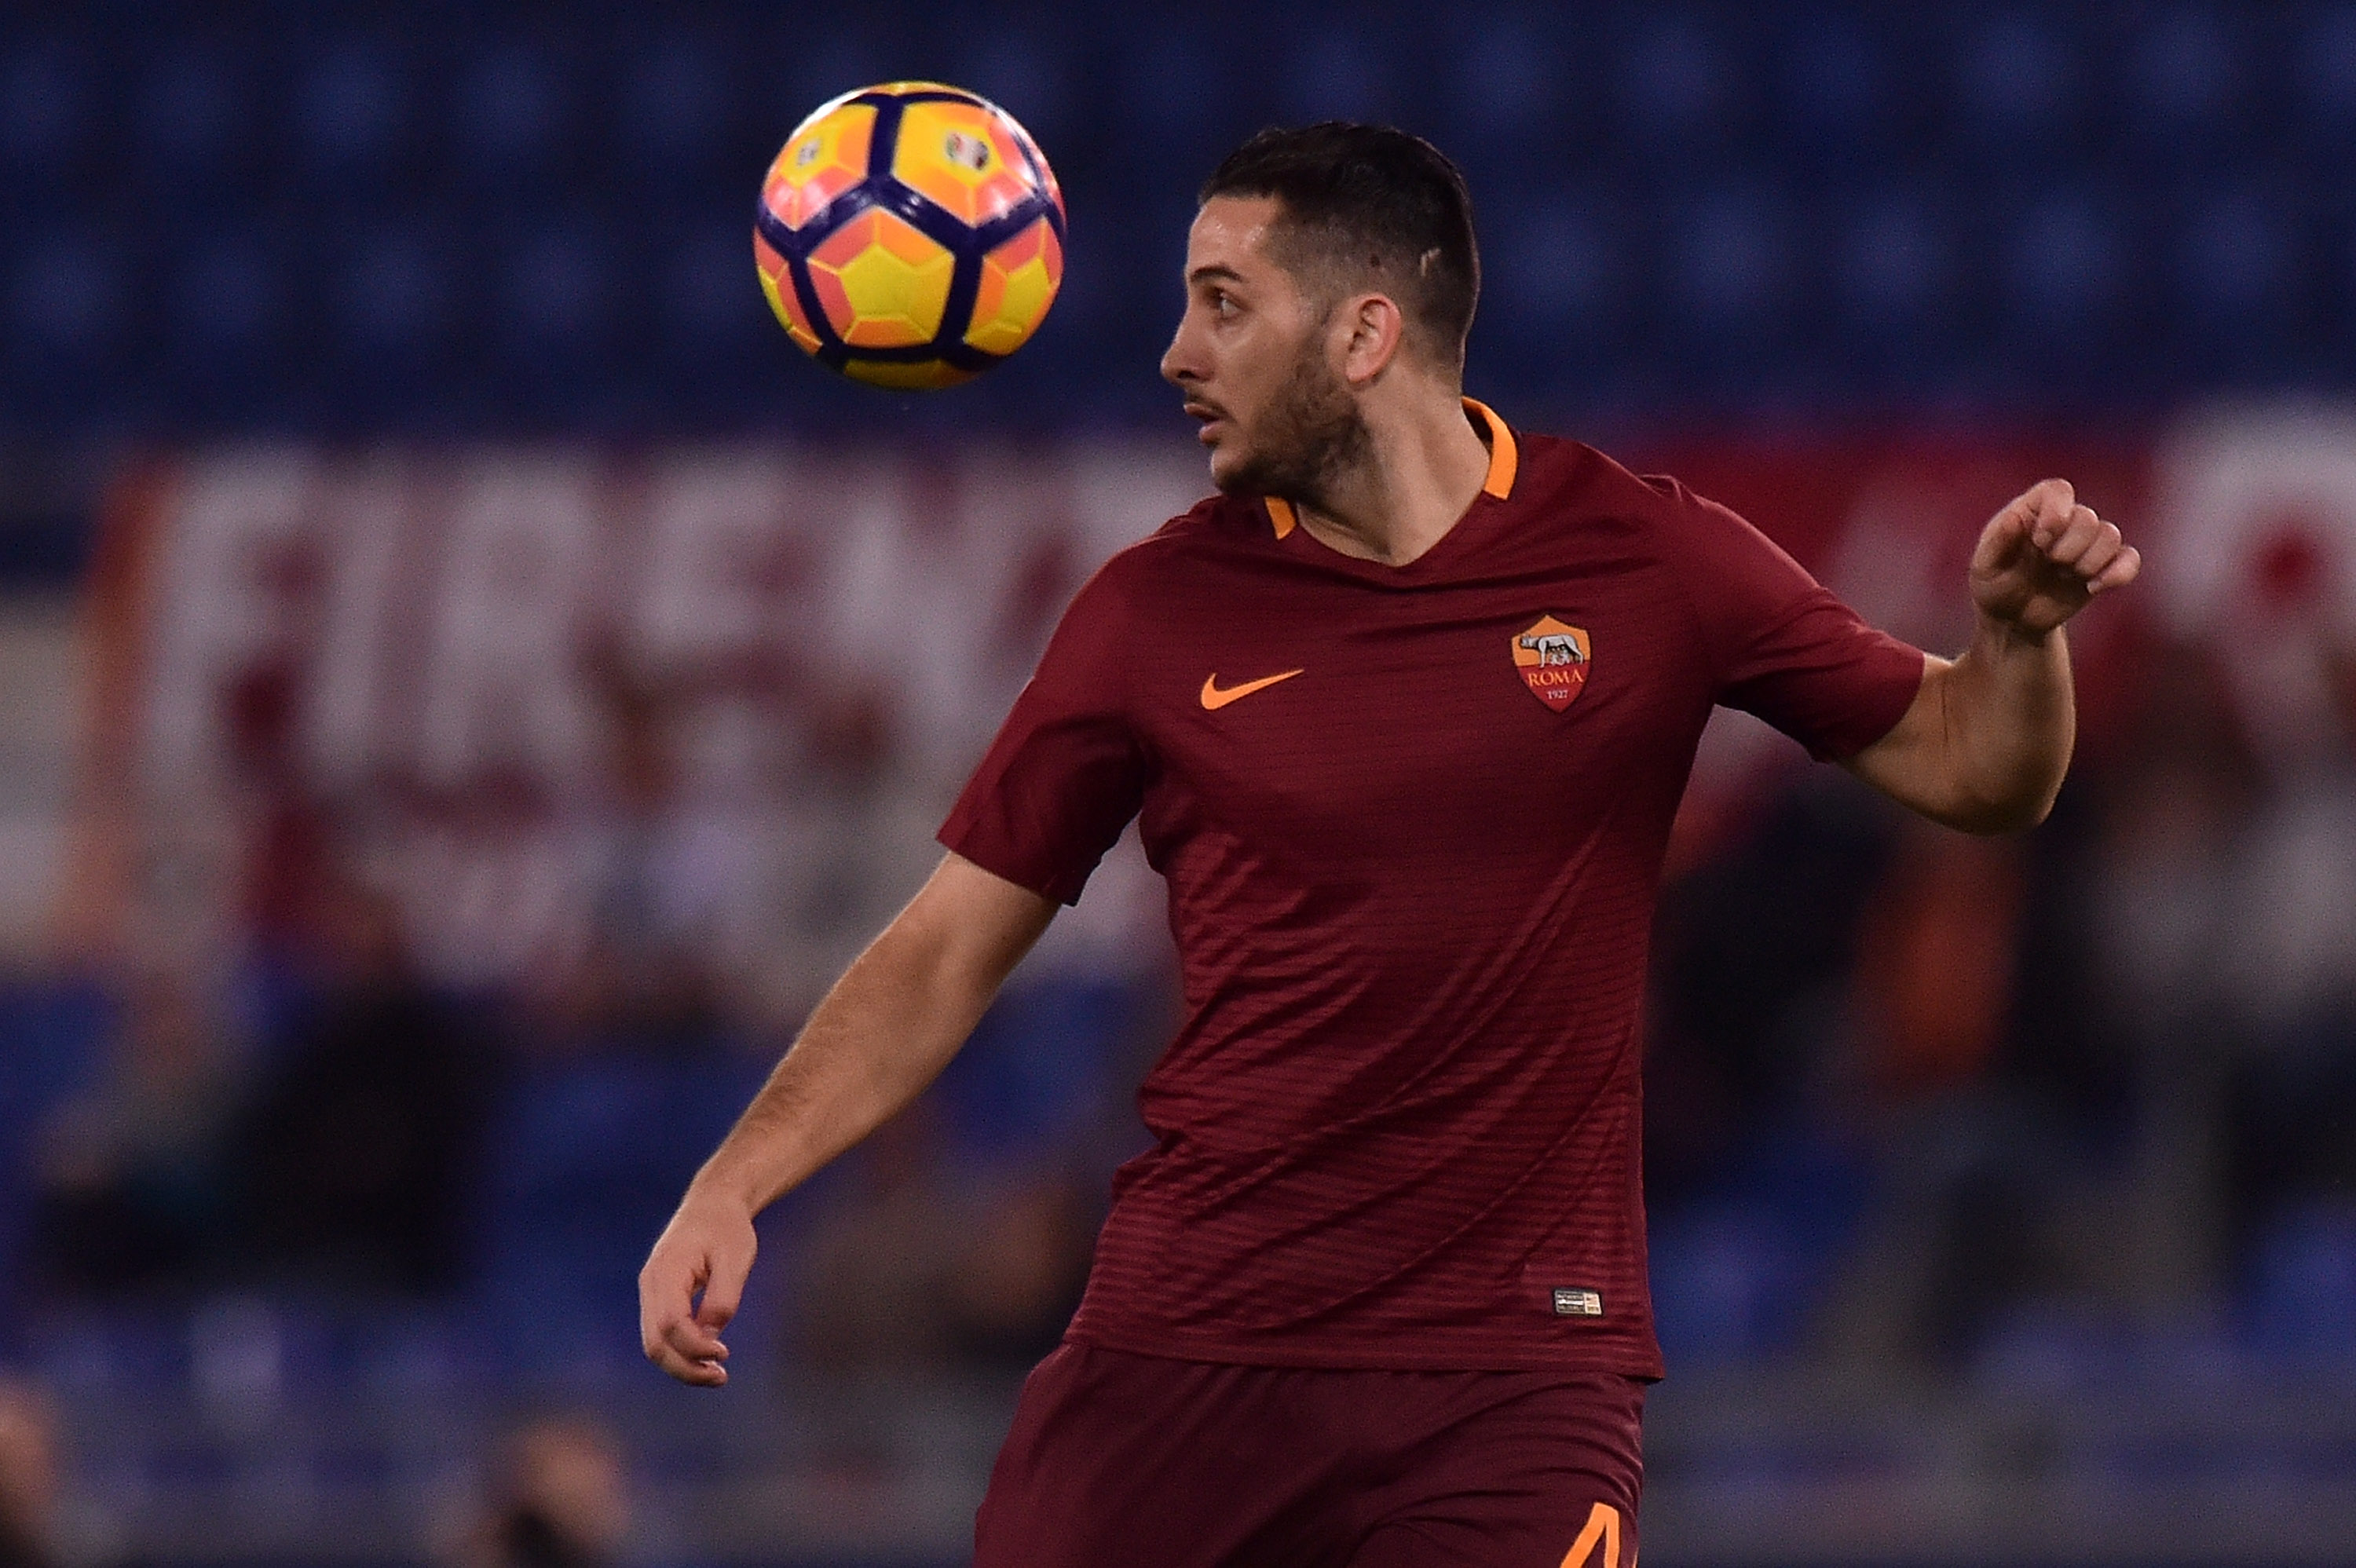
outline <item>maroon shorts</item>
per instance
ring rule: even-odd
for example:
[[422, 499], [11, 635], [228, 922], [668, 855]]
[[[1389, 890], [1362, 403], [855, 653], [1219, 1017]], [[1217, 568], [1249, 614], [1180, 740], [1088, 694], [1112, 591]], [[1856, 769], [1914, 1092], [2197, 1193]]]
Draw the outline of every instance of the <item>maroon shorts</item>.
[[975, 1568], [1634, 1568], [1644, 1384], [1616, 1374], [1307, 1370], [1188, 1362], [1066, 1343], [1031, 1373], [977, 1518]]

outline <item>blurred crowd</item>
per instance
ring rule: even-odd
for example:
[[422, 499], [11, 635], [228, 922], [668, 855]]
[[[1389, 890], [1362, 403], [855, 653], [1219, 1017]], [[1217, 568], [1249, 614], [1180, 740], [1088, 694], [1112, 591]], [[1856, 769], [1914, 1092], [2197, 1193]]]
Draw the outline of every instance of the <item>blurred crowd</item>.
[[[1787, 745], [1722, 719], [1679, 827], [1655, 937], [1645, 1134], [1656, 1311], [1672, 1369], [1809, 1365], [1877, 1387], [2094, 1361], [2136, 1345], [2154, 1367], [2206, 1353], [2346, 1369], [2356, 1328], [2356, 671], [2319, 534], [2260, 550], [2253, 588], [2270, 606], [2245, 636], [2186, 635], [2163, 604], [2104, 606], [2085, 630], [2081, 755], [2051, 821], [2029, 836], [1979, 840], [1926, 827]], [[712, 927], [711, 868], [756, 853], [785, 857], [778, 938], [831, 971], [921, 879], [955, 774], [887, 683], [807, 684], [789, 705], [791, 787], [714, 812], [681, 757], [695, 709], [611, 647], [588, 644], [574, 672], [599, 707], [597, 785], [558, 808], [584, 866], [573, 934], [504, 977], [436, 967], [417, 942], [420, 890], [387, 837], [385, 796], [316, 791], [284, 736], [287, 695], [242, 677], [220, 690], [236, 802], [227, 946], [163, 941], [146, 925], [198, 859], [164, 852], [140, 861], [119, 940], [0, 991], [10, 1159], [0, 1204], [5, 1343], [38, 1369], [175, 1367], [232, 1436], [358, 1358], [380, 1381], [418, 1357], [455, 1359], [470, 1399], [495, 1389], [467, 1509], [442, 1511], [443, 1555], [458, 1563], [597, 1563], [636, 1539], [617, 1408], [659, 1381], [637, 1358], [632, 1276], [680, 1188], [757, 1084], [826, 976], [752, 985]], [[1112, 1168], [1142, 1144], [1129, 1091], [1167, 1037], [1177, 1006], [1154, 879], [1132, 838], [1119, 847], [929, 1094], [765, 1220], [763, 1260], [735, 1338], [754, 1391], [790, 1384], [807, 1442], [861, 1473], [876, 1459], [878, 1392], [1014, 1377], [1054, 1344], [1079, 1293]], [[34, 1541], [59, 1474], [57, 1405], [29, 1381], [0, 1399], [0, 1519]], [[1898, 610], [1898, 629], [1937, 645], [1951, 629]], [[138, 1336], [159, 1320], [183, 1348], [156, 1361]], [[1952, 623], [1961, 587], [1929, 596]]]
[[[245, 880], [247, 939], [236, 961], [219, 972], [158, 964], [25, 987], [22, 1008], [71, 1015], [27, 1131], [20, 1266], [8, 1269], [18, 1323], [86, 1301], [179, 1299], [252, 1292], [350, 1299], [452, 1298], [522, 1288], [535, 1316], [594, 1323], [607, 1349], [634, 1308], [626, 1281], [679, 1190], [789, 1037], [766, 996], [750, 1000], [715, 960], [666, 840], [701, 826], [664, 787], [656, 721], [627, 703], [618, 712], [613, 815], [586, 936], [570, 955], [500, 985], [459, 987], [426, 975], [405, 935], [402, 905], [373, 868], [364, 826], [286, 796], [257, 834]], [[792, 1221], [797, 1337], [823, 1368], [1027, 1361], [1052, 1344], [1077, 1293], [1108, 1166], [1127, 1152], [1119, 1092], [1165, 1007], [1153, 954], [1105, 973], [1069, 970], [1050, 953], [1015, 983], [937, 1090], [856, 1155]], [[833, 897], [813, 918], [821, 933], [855, 920], [871, 934], [934, 856], [925, 819], [820, 846]], [[884, 778], [878, 726], [852, 720], [840, 751], [827, 743], [820, 812], [838, 791], [862, 813], [898, 786]]]
[[[1956, 1365], [2023, 1313], [2064, 1312], [2153, 1325], [2233, 1315], [2282, 1343], [2328, 1343], [2354, 1310], [2356, 1136], [2356, 656], [2328, 639], [2278, 657], [2138, 630], [2105, 656], [2123, 670], [2050, 824], [2027, 837], [1976, 840], [1914, 823], [1833, 771], [1771, 760], [1707, 837], [1682, 843], [1659, 923], [1646, 1137], [1665, 1329], [1706, 1356], [1790, 1350]], [[632, 1256], [787, 1036], [723, 985], [656, 849], [673, 830], [656, 711], [617, 700], [612, 866], [574, 960], [498, 987], [452, 987], [423, 973], [357, 834], [328, 814], [261, 834], [248, 882], [251, 942], [214, 984], [164, 966], [19, 997], [20, 1063], [62, 1060], [34, 1028], [84, 1031], [30, 1121], [13, 1307], [17, 1323], [75, 1301], [275, 1290], [444, 1297], [525, 1286], [549, 1315], [617, 1324]], [[790, 1208], [791, 1345], [819, 1369], [1023, 1363], [1053, 1342], [1081, 1280], [1108, 1172], [1142, 1136], [1124, 1099], [1173, 1016], [1146, 874], [1128, 845], [1104, 874], [1098, 906], [1128, 901], [1130, 955], [1105, 965], [1044, 960], [1021, 976], [936, 1091]], [[886, 828], [826, 847], [841, 908], [873, 928], [928, 860], [922, 815], [904, 808]], [[871, 713], [820, 747], [833, 792], [865, 811], [895, 787], [890, 726]]]
[[[1377, 117], [1432, 134], [1468, 171], [1488, 262], [1472, 386], [1509, 418], [1637, 449], [1750, 516], [1880, 624], [1938, 649], [1959, 640], [1960, 540], [2003, 495], [2058, 470], [2152, 547], [2147, 582], [2083, 621], [2081, 758], [2046, 827], [1989, 841], [1933, 831], [1739, 721], [1713, 731], [1674, 848], [1655, 943], [1645, 1136], [1656, 1309], [1672, 1371], [1817, 1368], [1868, 1390], [2259, 1364], [2356, 1372], [2356, 421], [2305, 402], [2352, 389], [2356, 11], [2346, 5], [1528, 5], [1304, 7], [1255, 17], [1255, 49], [1140, 4], [991, 17], [889, 4], [808, 17], [720, 0], [686, 8], [151, 8], [126, 28], [93, 6], [19, 6], [0, 40], [0, 1566], [205, 1552], [283, 1517], [359, 1559], [381, 1556], [353, 1498], [397, 1496], [452, 1565], [657, 1560], [648, 1423], [631, 1278], [675, 1198], [828, 983], [928, 869], [934, 827], [1086, 571], [1200, 491], [1157, 357], [1195, 179], [1260, 123]], [[884, 1392], [1012, 1378], [1055, 1339], [1081, 1285], [1110, 1172], [1143, 1138], [1129, 1099], [1178, 1008], [1154, 875], [1124, 842], [924, 1102], [772, 1212], [737, 1345], [740, 1389], [774, 1392], [744, 1453], [840, 1450], [804, 1516], [875, 1524], [835, 1543], [862, 1560], [926, 1496], [957, 1538], [969, 1476], [858, 1512], [888, 1449], [953, 1474], [938, 1424], [876, 1418]], [[745, 246], [752, 187], [796, 117], [858, 81], [948, 79], [1003, 101], [1053, 155], [1074, 219], [1067, 285], [1035, 345], [952, 398], [885, 401], [805, 366], [761, 305]], [[305, 1403], [391, 1412], [348, 1493], [336, 1441], [285, 1416]], [[2217, 395], [2271, 399], [2246, 419], [2196, 411]]]
[[1677, 1270], [1693, 1216], [1740, 1216], [1751, 1276], [1725, 1317], [1690, 1325], [1720, 1353], [1780, 1344], [1869, 1366], [1959, 1371], [2041, 1339], [2157, 1334], [2173, 1352], [2206, 1338], [2257, 1353], [2346, 1357], [2356, 1333], [2356, 656], [2344, 639], [2310, 640], [2302, 669], [2253, 670], [2254, 647], [2143, 634], [2115, 655], [2133, 675], [2087, 742], [2050, 822], [2021, 838], [1974, 839], [1924, 826], [1834, 776], [1793, 777], [1731, 840], [1670, 887], [1660, 928], [1647, 1124], [1650, 1198], [1671, 1254], [1655, 1280], [1671, 1327], [1695, 1315]]
[[[858, 695], [812, 708], [784, 840], [799, 848], [776, 944], [805, 948], [791, 974], [749, 978], [715, 938], [701, 883], [714, 858], [759, 854], [678, 784], [679, 713], [592, 659], [591, 685], [605, 694], [606, 789], [569, 828], [588, 869], [578, 938], [493, 981], [434, 972], [412, 935], [416, 891], [390, 875], [377, 808], [312, 792], [262, 744], [242, 746], [232, 891], [236, 937], [225, 952], [157, 938], [141, 923], [173, 902], [174, 853], [139, 865], [139, 910], [122, 945], [14, 977], [0, 995], [0, 1363], [26, 1360], [37, 1375], [0, 1397], [0, 1565], [115, 1560], [106, 1537], [53, 1519], [55, 1483], [127, 1439], [60, 1421], [44, 1384], [78, 1354], [102, 1363], [90, 1376], [159, 1410], [192, 1397], [213, 1440], [266, 1444], [278, 1413], [401, 1369], [421, 1321], [426, 1363], [456, 1365], [402, 1403], [457, 1413], [442, 1444], [476, 1447], [481, 1506], [436, 1533], [456, 1568], [607, 1563], [632, 1537], [624, 1438], [601, 1411], [659, 1381], [637, 1356], [634, 1272], [690, 1176], [756, 1087], [819, 987], [929, 869], [940, 785], [902, 751], [884, 715]], [[843, 1414], [830, 1448], [861, 1449], [862, 1390], [1016, 1375], [1053, 1346], [1079, 1295], [1111, 1168], [1142, 1139], [1123, 1095], [1164, 1030], [1171, 1004], [1158, 946], [1097, 965], [1087, 920], [1130, 930], [1147, 873], [1132, 842], [1106, 872], [1091, 911], [1020, 975], [934, 1093], [765, 1221], [764, 1268], [740, 1333], [756, 1400], [789, 1381]], [[500, 1413], [552, 1400], [577, 1408], [498, 1436]], [[268, 709], [238, 688], [232, 712]]]
[[[476, 1497], [443, 1533], [438, 1555], [443, 1568], [605, 1568], [623, 1561], [633, 1525], [632, 1499], [622, 1446], [609, 1422], [581, 1412], [562, 1412], [522, 1418], [504, 1435]], [[0, 1564], [7, 1568], [52, 1568], [113, 1556], [79, 1529], [65, 1498], [66, 1442], [55, 1399], [27, 1381], [0, 1380]]]

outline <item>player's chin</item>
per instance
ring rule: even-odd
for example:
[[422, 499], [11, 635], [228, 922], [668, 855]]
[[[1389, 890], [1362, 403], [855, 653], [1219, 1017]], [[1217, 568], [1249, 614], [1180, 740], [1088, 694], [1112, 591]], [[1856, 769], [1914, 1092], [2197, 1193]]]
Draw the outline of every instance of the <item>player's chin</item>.
[[1213, 483], [1222, 493], [1236, 495], [1258, 495], [1258, 470], [1241, 443], [1223, 432], [1210, 438], [1209, 469]]

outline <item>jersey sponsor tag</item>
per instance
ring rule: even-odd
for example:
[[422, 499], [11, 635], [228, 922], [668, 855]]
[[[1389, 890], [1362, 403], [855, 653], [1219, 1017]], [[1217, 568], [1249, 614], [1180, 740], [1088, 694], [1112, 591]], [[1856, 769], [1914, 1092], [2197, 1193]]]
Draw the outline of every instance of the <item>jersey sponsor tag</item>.
[[1558, 1287], [1552, 1293], [1554, 1313], [1558, 1316], [1597, 1317], [1603, 1316], [1602, 1299], [1599, 1292], [1588, 1289]]
[[1591, 643], [1588, 633], [1550, 614], [1542, 617], [1512, 638], [1512, 658], [1528, 690], [1550, 709], [1558, 712], [1569, 707], [1584, 689], [1591, 656]]

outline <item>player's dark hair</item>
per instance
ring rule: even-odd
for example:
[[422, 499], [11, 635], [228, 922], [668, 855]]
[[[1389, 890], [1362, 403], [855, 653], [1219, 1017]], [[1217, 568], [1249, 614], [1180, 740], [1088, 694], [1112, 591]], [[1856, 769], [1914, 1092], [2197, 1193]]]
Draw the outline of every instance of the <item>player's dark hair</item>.
[[1479, 293], [1480, 272], [1471, 197], [1462, 176], [1450, 159], [1424, 139], [1391, 127], [1329, 121], [1296, 129], [1264, 129], [1230, 154], [1203, 186], [1198, 198], [1205, 203], [1216, 197], [1275, 197], [1285, 216], [1279, 259], [1296, 273], [1323, 271], [1344, 289], [1370, 273], [1379, 276], [1432, 360], [1459, 369]]

